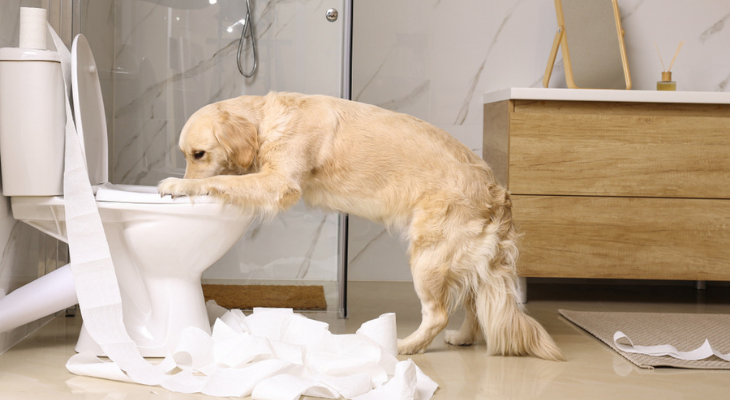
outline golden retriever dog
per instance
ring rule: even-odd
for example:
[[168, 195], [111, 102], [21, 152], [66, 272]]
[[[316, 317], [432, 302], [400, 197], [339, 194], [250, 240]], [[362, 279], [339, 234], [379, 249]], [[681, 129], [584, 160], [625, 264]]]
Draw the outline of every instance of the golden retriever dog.
[[465, 320], [459, 331], [446, 331], [445, 341], [454, 345], [470, 345], [483, 334], [490, 354], [513, 355], [532, 355], [551, 360], [563, 360], [560, 351], [542, 326], [525, 312], [516, 299], [516, 235], [511, 216], [510, 194], [498, 185], [488, 165], [468, 148], [443, 130], [416, 118], [369, 105], [326, 96], [313, 96], [291, 93], [270, 93], [265, 96], [244, 96], [208, 105], [194, 113], [182, 129], [179, 145], [187, 160], [184, 179], [170, 178], [161, 181], [158, 188], [161, 195], [184, 196], [210, 195], [254, 213], [272, 216], [303, 199], [308, 206], [360, 216], [402, 231], [409, 240], [410, 266], [416, 292], [422, 303], [422, 323], [414, 333], [397, 343], [400, 354], [422, 353], [447, 324], [451, 311], [462, 303], [467, 311]]

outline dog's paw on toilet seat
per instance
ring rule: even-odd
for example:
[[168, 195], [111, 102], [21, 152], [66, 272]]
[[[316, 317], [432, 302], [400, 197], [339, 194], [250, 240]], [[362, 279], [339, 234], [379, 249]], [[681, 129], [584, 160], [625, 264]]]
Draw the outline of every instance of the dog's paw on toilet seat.
[[208, 190], [196, 179], [188, 179], [172, 178], [173, 177], [162, 180], [158, 185], [158, 191], [162, 197], [169, 195], [173, 198], [185, 196], [191, 197], [203, 195], [208, 195]]
[[164, 197], [166, 195], [174, 195], [173, 193], [177, 184], [177, 180], [178, 181], [182, 180], [178, 178], [167, 178], [161, 181], [160, 181], [157, 187], [159, 194]]

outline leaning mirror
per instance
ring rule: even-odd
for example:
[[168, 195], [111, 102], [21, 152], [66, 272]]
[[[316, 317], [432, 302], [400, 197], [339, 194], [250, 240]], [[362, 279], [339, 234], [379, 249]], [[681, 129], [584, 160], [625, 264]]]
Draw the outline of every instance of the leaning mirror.
[[624, 33], [621, 24], [617, 0], [554, 0], [558, 26], [543, 82], [544, 88], [548, 85], [559, 47], [562, 54], [567, 86], [571, 88], [615, 89], [631, 89], [631, 83], [623, 37]]

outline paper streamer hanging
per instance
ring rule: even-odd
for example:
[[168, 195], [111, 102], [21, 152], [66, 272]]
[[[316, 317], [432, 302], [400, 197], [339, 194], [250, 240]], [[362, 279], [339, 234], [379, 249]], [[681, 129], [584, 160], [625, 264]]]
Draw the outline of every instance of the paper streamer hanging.
[[70, 53], [53, 29], [47, 26], [60, 57], [64, 79], [66, 111], [64, 173], [64, 199], [67, 234], [70, 254], [72, 259], [71, 266], [80, 307], [87, 331], [109, 357], [117, 362], [133, 381], [148, 384], [160, 384], [166, 377], [164, 373], [143, 358], [124, 327], [122, 316], [121, 296], [109, 249], [88, 176], [85, 160], [72, 117], [69, 98], [70, 78]]
[[182, 332], [175, 351], [158, 365], [153, 365], [142, 357], [135, 343], [128, 335], [123, 323], [121, 298], [114, 268], [71, 113], [69, 98], [70, 76], [70, 53], [53, 29], [47, 25], [60, 56], [65, 84], [66, 106], [64, 191], [66, 223], [73, 275], [85, 328], [111, 361], [105, 362], [88, 352], [75, 355], [67, 362], [67, 368], [75, 374], [150, 385], [159, 385], [173, 392], [200, 393], [215, 396], [239, 396], [252, 395], [254, 399], [297, 399], [302, 395], [332, 398], [344, 397], [361, 400], [429, 399], [438, 386], [410, 360], [398, 362], [396, 357], [395, 314], [387, 314], [365, 323], [355, 335], [332, 335], [326, 323], [310, 320], [287, 309], [257, 309], [247, 318], [239, 309], [227, 312], [211, 303], [207, 307], [215, 322], [211, 335], [191, 326]]
[[[723, 354], [713, 348], [707, 338], [701, 346], [694, 350], [685, 352], [679, 351], [672, 345], [663, 345], [647, 346], [635, 345], [627, 335], [620, 331], [616, 331], [613, 338], [615, 346], [620, 350], [629, 353], [633, 353], [654, 356], [669, 356], [680, 360], [693, 361], [702, 360], [710, 357], [714, 355], [726, 361], [730, 361], [730, 353]], [[624, 337], [630, 344], [624, 344], [617, 342]]]

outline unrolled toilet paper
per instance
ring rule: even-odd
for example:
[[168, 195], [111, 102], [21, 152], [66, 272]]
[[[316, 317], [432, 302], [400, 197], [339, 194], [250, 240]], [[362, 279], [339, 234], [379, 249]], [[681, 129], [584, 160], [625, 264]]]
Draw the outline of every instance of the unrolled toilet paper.
[[159, 385], [171, 391], [187, 393], [201, 393], [214, 396], [239, 396], [252, 395], [253, 399], [294, 400], [304, 395], [332, 398], [344, 397], [362, 400], [429, 400], [438, 386], [409, 360], [399, 362], [396, 357], [395, 314], [387, 314], [364, 324], [355, 335], [333, 335], [325, 323], [308, 319], [287, 309], [255, 309], [252, 315], [246, 316], [239, 310], [225, 311], [213, 304], [207, 306], [214, 326], [210, 335], [192, 326], [181, 332], [175, 351], [156, 366], [144, 359], [127, 333], [123, 323], [121, 298], [112, 260], [90, 183], [79, 141], [72, 119], [68, 95], [70, 54], [49, 24], [50, 33], [61, 58], [66, 85], [66, 144], [64, 182], [66, 222], [73, 275], [85, 327], [111, 361], [106, 362], [89, 353], [76, 354], [68, 361], [67, 368], [75, 374], [149, 385]]
[[[429, 400], [439, 386], [421, 371], [412, 360], [400, 361], [389, 350], [395, 343], [395, 314], [387, 314], [366, 323], [353, 335], [335, 335], [328, 331], [328, 324], [309, 319], [288, 309], [257, 309], [247, 317], [239, 310], [228, 311], [215, 321], [210, 335], [197, 328], [191, 327], [184, 330], [174, 351], [157, 366], [157, 370], [165, 372], [166, 376], [160, 385], [172, 391], [228, 397], [250, 396], [254, 399], [273, 400], [297, 400], [303, 395], [334, 399], [343, 397], [358, 400]], [[103, 361], [89, 353], [81, 353], [71, 358], [66, 366], [72, 373], [107, 379], [125, 381], [131, 380], [116, 363]], [[182, 371], [172, 376], [167, 373], [177, 368]]]
[[[619, 350], [630, 353], [635, 353], [652, 356], [669, 356], [677, 359], [691, 361], [702, 360], [710, 357], [714, 355], [726, 361], [730, 361], [730, 353], [724, 354], [716, 350], [711, 345], [707, 338], [702, 345], [696, 349], [689, 351], [682, 352], [675, 347], [669, 344], [665, 345], [643, 346], [634, 344], [628, 336], [620, 331], [614, 333], [614, 344]], [[619, 343], [619, 340], [626, 338], [629, 344]]]
[[47, 49], [47, 10], [42, 8], [20, 7], [19, 48]]

